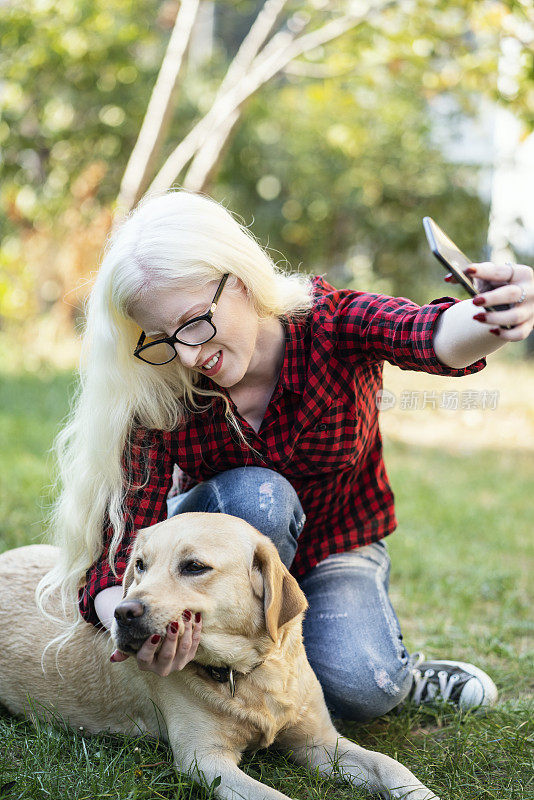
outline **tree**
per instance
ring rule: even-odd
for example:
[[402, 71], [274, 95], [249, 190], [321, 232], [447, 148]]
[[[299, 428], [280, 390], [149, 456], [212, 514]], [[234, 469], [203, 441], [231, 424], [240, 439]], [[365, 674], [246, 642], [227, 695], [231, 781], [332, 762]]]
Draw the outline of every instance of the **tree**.
[[[150, 191], [160, 191], [169, 188], [191, 160], [191, 165], [181, 184], [186, 188], [201, 192], [218, 166], [225, 145], [239, 119], [245, 103], [266, 83], [296, 58], [326, 43], [339, 38], [342, 34], [374, 16], [390, 4], [386, 2], [378, 2], [370, 9], [366, 6], [357, 13], [338, 14], [312, 31], [304, 33], [312, 17], [299, 11], [291, 15], [282, 29], [268, 38], [288, 0], [266, 0], [228, 68], [209, 110], [170, 154], [150, 185]], [[176, 19], [175, 29], [147, 110], [139, 141], [148, 143], [143, 147], [136, 145], [122, 183], [118, 203], [121, 211], [128, 212], [141, 196], [148, 179], [147, 159], [139, 153], [147, 152], [153, 164], [161, 144], [175, 94], [173, 90], [180, 72], [187, 43], [186, 37], [191, 34], [195, 14], [198, 7], [196, 0], [185, 0]], [[174, 44], [179, 37], [180, 48]]]
[[[176, 29], [177, 2], [156, 0], [84, 0], [43, 4], [30, 1], [25, 5], [0, 5], [0, 69], [4, 77], [0, 139], [2, 148], [0, 294], [4, 326], [12, 320], [21, 325], [39, 315], [76, 317], [85, 289], [76, 296], [71, 287], [90, 280], [110, 226], [118, 187], [136, 143], [166, 52], [174, 66], [158, 116], [150, 112], [152, 160], [140, 171], [136, 195], [148, 185], [166, 187], [174, 182], [208, 191], [244, 216], [262, 240], [289, 257], [293, 265], [331, 273], [337, 281], [421, 297], [421, 252], [420, 208], [433, 214], [475, 259], [481, 250], [486, 210], [476, 195], [476, 168], [471, 164], [448, 166], [434, 139], [429, 119], [439, 98], [453, 99], [458, 115], [470, 113], [481, 96], [501, 99], [531, 126], [532, 60], [529, 6], [518, 2], [414, 0], [368, 5], [321, 0], [217, 1], [217, 31], [212, 60], [194, 69], [188, 65], [186, 24]], [[502, 31], [518, 40], [520, 70], [513, 87], [498, 87], [496, 67]], [[183, 0], [178, 14], [194, 17], [195, 0]], [[172, 48], [173, 29], [183, 35], [180, 46]], [[237, 28], [248, 31], [238, 45]]]

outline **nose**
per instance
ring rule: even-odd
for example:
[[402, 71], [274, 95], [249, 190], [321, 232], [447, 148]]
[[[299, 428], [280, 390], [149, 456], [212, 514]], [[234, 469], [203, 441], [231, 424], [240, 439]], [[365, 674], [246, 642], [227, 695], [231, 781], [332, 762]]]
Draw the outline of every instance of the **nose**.
[[138, 600], [124, 600], [117, 605], [115, 609], [114, 615], [118, 622], [125, 624], [129, 624], [134, 620], [136, 620], [144, 615], [146, 609], [145, 604]]
[[192, 368], [196, 365], [201, 347], [201, 345], [195, 346], [189, 346], [176, 342], [175, 341], [174, 346], [181, 363], [188, 368]]

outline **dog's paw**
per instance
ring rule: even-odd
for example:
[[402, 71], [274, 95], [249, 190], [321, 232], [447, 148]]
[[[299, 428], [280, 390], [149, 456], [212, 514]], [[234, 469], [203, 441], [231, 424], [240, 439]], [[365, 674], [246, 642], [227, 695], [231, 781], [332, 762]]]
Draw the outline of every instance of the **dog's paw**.
[[382, 794], [383, 800], [441, 800], [436, 794], [426, 787], [422, 785], [418, 787], [411, 788], [399, 788], [387, 790]]

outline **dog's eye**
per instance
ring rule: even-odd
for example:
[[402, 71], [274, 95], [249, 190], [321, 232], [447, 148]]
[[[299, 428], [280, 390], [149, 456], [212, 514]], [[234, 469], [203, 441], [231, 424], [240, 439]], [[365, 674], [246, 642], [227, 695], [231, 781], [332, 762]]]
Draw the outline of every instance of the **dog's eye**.
[[211, 569], [211, 567], [205, 565], [200, 562], [192, 560], [184, 563], [181, 567], [181, 573], [197, 574], [201, 572], [206, 571]]
[[137, 559], [135, 563], [135, 567], [136, 571], [141, 573], [145, 571], [145, 567], [144, 563], [142, 559]]

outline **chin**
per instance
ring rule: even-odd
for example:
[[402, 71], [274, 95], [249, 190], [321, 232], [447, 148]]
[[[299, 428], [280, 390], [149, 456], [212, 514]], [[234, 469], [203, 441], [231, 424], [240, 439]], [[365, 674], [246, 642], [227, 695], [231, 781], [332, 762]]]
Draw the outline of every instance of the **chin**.
[[242, 381], [246, 374], [246, 370], [236, 376], [235, 374], [221, 374], [217, 375], [211, 380], [215, 383], [222, 387], [230, 389], [238, 385]]

